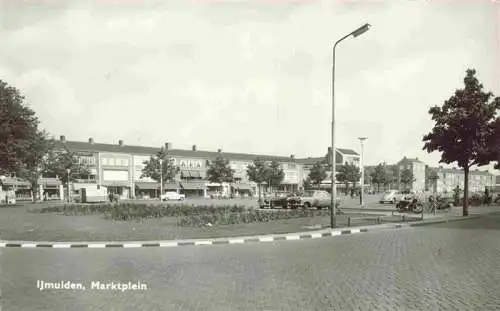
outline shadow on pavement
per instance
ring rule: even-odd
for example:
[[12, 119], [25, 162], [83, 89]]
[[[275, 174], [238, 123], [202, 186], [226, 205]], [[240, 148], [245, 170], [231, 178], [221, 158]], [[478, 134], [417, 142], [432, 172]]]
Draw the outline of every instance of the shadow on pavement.
[[478, 230], [500, 230], [500, 214], [491, 214], [489, 215], [481, 215], [476, 218], [470, 219], [464, 219], [459, 221], [455, 221], [444, 223], [427, 224], [421, 228], [449, 229], [455, 229]]

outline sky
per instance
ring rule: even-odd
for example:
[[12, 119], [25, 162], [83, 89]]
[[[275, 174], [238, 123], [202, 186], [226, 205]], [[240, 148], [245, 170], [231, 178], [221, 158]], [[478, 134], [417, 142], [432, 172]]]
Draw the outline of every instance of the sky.
[[359, 136], [368, 137], [364, 149], [364, 164], [369, 165], [381, 162], [394, 163], [404, 157], [417, 157], [430, 165], [437, 165], [441, 155], [423, 151], [422, 136], [430, 131], [433, 125], [428, 111], [431, 106], [440, 105], [462, 86], [466, 68], [475, 68], [484, 87], [500, 97], [500, 4], [486, 1], [401, 1], [237, 0], [229, 1], [185, 0], [181, 1], [111, 0], [90, 1], [53, 0], [0, 0], [0, 79], [19, 89], [26, 97], [26, 102], [39, 116], [43, 128], [56, 137], [64, 134], [68, 140], [86, 140], [92, 136], [96, 142], [117, 143], [121, 139], [128, 145], [160, 146], [170, 141], [174, 148], [190, 148], [195, 143], [199, 150], [213, 150], [302, 157], [324, 156], [331, 141], [331, 103], [332, 47], [335, 41], [366, 23], [372, 24], [371, 30], [356, 38], [349, 37], [337, 46], [335, 80], [336, 147], [360, 151]]

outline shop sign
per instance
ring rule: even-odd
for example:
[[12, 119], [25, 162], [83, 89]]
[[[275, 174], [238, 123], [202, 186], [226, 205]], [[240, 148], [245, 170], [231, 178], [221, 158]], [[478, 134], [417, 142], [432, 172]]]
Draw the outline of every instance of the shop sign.
[[188, 160], [182, 159], [180, 160], [179, 161], [179, 167], [182, 169], [198, 169], [202, 168], [202, 161], [200, 160]]

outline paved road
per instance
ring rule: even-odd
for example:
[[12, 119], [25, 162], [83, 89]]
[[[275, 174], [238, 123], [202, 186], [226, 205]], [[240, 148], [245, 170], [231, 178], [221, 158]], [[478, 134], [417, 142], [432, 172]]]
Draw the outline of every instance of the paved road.
[[[500, 310], [500, 270], [498, 266], [500, 255], [500, 215], [486, 218], [415, 228], [383, 231], [324, 239], [243, 245], [223, 245], [175, 248], [121, 249], [2, 249], [2, 303], [4, 310], [190, 310], [298, 310], [302, 311], [313, 310]], [[88, 289], [92, 280], [141, 281], [149, 285], [149, 291], [122, 292], [112, 291], [40, 291], [36, 289], [36, 280], [53, 281], [68, 280], [85, 282]]]

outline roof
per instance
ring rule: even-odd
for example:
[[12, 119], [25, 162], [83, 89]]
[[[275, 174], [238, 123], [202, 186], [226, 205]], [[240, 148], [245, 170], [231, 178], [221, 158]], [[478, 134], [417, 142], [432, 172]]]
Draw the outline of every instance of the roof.
[[336, 148], [337, 151], [345, 155], [355, 155], [359, 156], [359, 154], [353, 150], [349, 149], [340, 148]]
[[[89, 152], [98, 152], [121, 153], [136, 155], [153, 155], [159, 151], [159, 147], [150, 147], [126, 145], [123, 146], [111, 144], [93, 143], [74, 141], [65, 141], [67, 142], [56, 141], [56, 148], [63, 148], [65, 147], [72, 151]], [[291, 161], [290, 157], [263, 155], [238, 153], [224, 152], [220, 153], [215, 151], [211, 151], [175, 149], [172, 149], [168, 151], [170, 155], [174, 156], [209, 159], [214, 159], [221, 154], [226, 158], [233, 160], [253, 160], [259, 158], [263, 160]]]
[[[436, 172], [445, 173], [449, 173], [462, 174], [464, 173], [463, 169], [455, 168], [445, 168], [439, 167], [437, 168], [433, 167], [429, 167], [429, 169]], [[471, 175], [488, 175], [492, 176], [492, 174], [487, 171], [482, 171], [475, 169], [477, 170], [470, 170], [469, 173]]]
[[425, 163], [417, 158], [409, 158], [405, 157], [399, 161], [398, 164], [403, 163]]
[[325, 157], [308, 157], [310, 158], [306, 158], [296, 159], [297, 163], [306, 164], [316, 164], [318, 162], [324, 161], [325, 159]]

